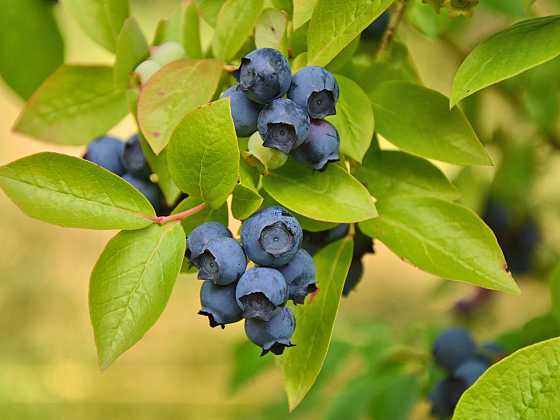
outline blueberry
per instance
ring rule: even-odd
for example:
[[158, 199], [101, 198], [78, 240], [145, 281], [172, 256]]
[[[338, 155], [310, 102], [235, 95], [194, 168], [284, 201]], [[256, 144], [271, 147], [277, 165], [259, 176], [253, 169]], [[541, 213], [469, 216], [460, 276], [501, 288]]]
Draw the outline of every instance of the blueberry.
[[300, 225], [297, 219], [284, 208], [277, 206], [272, 206], [260, 210], [247, 219], [243, 224], [241, 228], [241, 239], [243, 247], [249, 259], [259, 265], [274, 267], [280, 267], [286, 264], [294, 257], [301, 245], [303, 233]]
[[242, 275], [237, 285], [236, 292], [236, 298], [239, 305], [243, 312], [244, 319], [254, 318], [266, 321], [270, 320], [279, 307], [284, 306], [288, 298], [288, 287], [285, 279], [281, 272], [272, 268], [256, 267], [248, 270]]
[[360, 281], [363, 275], [364, 269], [362, 261], [358, 258], [359, 259], [353, 259], [350, 266], [344, 285], [342, 294], [347, 297], [355, 288]]
[[248, 137], [257, 131], [257, 121], [261, 106], [250, 100], [240, 89], [239, 84], [231, 87], [222, 93], [221, 97], [230, 97], [230, 103], [231, 113], [237, 136], [242, 137]]
[[382, 14], [371, 24], [362, 32], [363, 38], [367, 39], [380, 40], [387, 28], [390, 20], [390, 11], [386, 11]]
[[485, 362], [475, 358], [467, 361], [461, 364], [452, 375], [454, 379], [460, 381], [463, 385], [465, 390], [469, 387], [473, 385], [476, 381], [488, 368], [489, 364]]
[[96, 139], [88, 145], [84, 158], [120, 176], [124, 174], [125, 170], [121, 160], [124, 149], [124, 143], [116, 138], [108, 136], [104, 136]]
[[139, 135], [135, 134], [126, 141], [122, 157], [123, 165], [126, 170], [126, 172], [138, 178], [149, 179], [151, 172], [141, 146]]
[[239, 69], [239, 80], [242, 91], [253, 101], [261, 104], [265, 104], [284, 95], [288, 91], [291, 81], [291, 72], [288, 61], [279, 51], [269, 48], [261, 48], [253, 51], [241, 59], [241, 65]]
[[228, 228], [222, 224], [217, 222], [207, 222], [198, 226], [192, 230], [187, 239], [188, 245], [188, 256], [191, 261], [199, 257], [204, 251], [209, 242], [214, 239], [223, 238], [232, 238], [232, 235]]
[[288, 92], [287, 97], [306, 110], [311, 118], [317, 119], [336, 114], [336, 104], [339, 98], [339, 86], [334, 76], [322, 67], [312, 66], [301, 68], [292, 78], [292, 83]]
[[361, 258], [367, 254], [371, 254], [375, 253], [374, 242], [372, 238], [362, 233], [362, 232], [357, 224], [355, 227], [355, 232], [353, 238], [354, 243], [354, 247], [353, 254], [354, 258]]
[[278, 270], [283, 274], [288, 286], [288, 292], [289, 298], [296, 304], [303, 304], [307, 295], [316, 291], [317, 290], [316, 281], [316, 271], [313, 259], [307, 251], [300, 249], [289, 263]]
[[496, 342], [488, 342], [482, 344], [478, 350], [478, 355], [480, 359], [490, 364], [495, 362], [503, 358], [507, 353], [506, 349], [500, 344]]
[[205, 281], [202, 285], [200, 292], [201, 310], [197, 313], [208, 317], [210, 326], [213, 328], [219, 325], [224, 329], [225, 325], [237, 322], [242, 319], [242, 312], [237, 303], [235, 296], [236, 283], [226, 286], [217, 286], [210, 281]]
[[181, 44], [174, 42], [167, 42], [152, 48], [151, 59], [152, 60], [162, 66], [181, 59], [185, 58], [185, 51]]
[[202, 280], [208, 280], [219, 286], [225, 286], [237, 281], [245, 271], [247, 264], [247, 259], [241, 246], [235, 239], [227, 237], [211, 239], [204, 248], [201, 255], [192, 259], [193, 264], [199, 268], [198, 278]]
[[257, 123], [258, 130], [264, 141], [264, 146], [276, 149], [287, 154], [293, 149], [298, 147], [305, 141], [308, 136], [310, 127], [310, 120], [303, 108], [299, 106], [294, 102], [288, 99], [277, 99], [264, 107], [259, 115]]
[[311, 120], [309, 135], [302, 145], [293, 151], [293, 155], [295, 159], [307, 165], [316, 170], [323, 170], [329, 162], [335, 162], [339, 160], [339, 151], [340, 141], [338, 133], [335, 127], [325, 120]]
[[450, 372], [455, 371], [461, 364], [475, 356], [476, 350], [476, 344], [468, 331], [462, 328], [450, 328], [438, 336], [435, 341], [433, 347], [433, 352], [436, 363], [442, 368]]
[[163, 203], [163, 198], [162, 193], [158, 185], [153, 183], [148, 179], [138, 178], [128, 173], [121, 177], [125, 180], [146, 196], [158, 214], [161, 211]]
[[431, 416], [442, 419], [446, 419], [452, 416], [456, 405], [460, 397], [464, 390], [460, 382], [448, 377], [443, 380], [436, 383], [428, 395], [428, 398], [432, 404], [431, 411]]
[[295, 330], [295, 319], [289, 308], [281, 308], [269, 321], [265, 321], [254, 319], [247, 319], [245, 323], [245, 332], [249, 339], [255, 344], [262, 348], [261, 356], [269, 352], [278, 355], [282, 354], [286, 347], [292, 347], [291, 338]]
[[302, 246], [310, 255], [314, 255], [321, 249], [327, 245], [337, 240], [342, 238], [348, 234], [349, 226], [348, 224], [338, 224], [335, 228], [328, 230], [318, 232], [304, 231], [303, 236]]

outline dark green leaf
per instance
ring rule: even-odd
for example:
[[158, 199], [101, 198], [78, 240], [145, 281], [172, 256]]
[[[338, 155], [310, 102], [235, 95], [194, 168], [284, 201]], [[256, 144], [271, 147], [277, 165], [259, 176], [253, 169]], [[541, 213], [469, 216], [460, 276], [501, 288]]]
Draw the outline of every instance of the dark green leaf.
[[547, 314], [532, 319], [520, 328], [506, 333], [501, 336], [497, 339], [497, 342], [504, 347], [507, 352], [513, 352], [530, 345], [556, 337], [560, 336], [560, 323], [553, 314]]

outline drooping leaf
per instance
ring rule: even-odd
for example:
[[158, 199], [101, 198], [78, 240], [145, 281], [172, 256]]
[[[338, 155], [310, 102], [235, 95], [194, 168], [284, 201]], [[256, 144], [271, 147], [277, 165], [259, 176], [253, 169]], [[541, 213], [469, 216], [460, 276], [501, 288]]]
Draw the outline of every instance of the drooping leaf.
[[318, 0], [293, 0], [293, 29], [296, 30], [302, 26], [311, 19], [312, 14]]
[[286, 29], [288, 21], [287, 15], [283, 12], [276, 9], [268, 8], [263, 11], [259, 17], [255, 29], [255, 44], [257, 48], [274, 48], [286, 55], [288, 54], [287, 48]]
[[461, 398], [453, 416], [453, 420], [474, 420], [517, 419], [532, 420], [555, 419], [560, 416], [560, 400], [557, 396], [557, 390], [560, 385], [560, 377], [558, 373], [560, 348], [560, 338], [554, 338], [522, 349], [492, 366], [480, 377], [476, 383], [465, 392]]
[[186, 115], [174, 132], [168, 148], [168, 160], [170, 173], [179, 188], [186, 193], [202, 198], [212, 208], [221, 207], [236, 186], [239, 176], [239, 152], [236, 135], [230, 112], [229, 99], [225, 98], [211, 103], [195, 110]]
[[529, 69], [552, 59], [560, 55], [560, 43], [556, 42], [560, 35], [560, 15], [555, 15], [528, 19], [517, 23], [507, 29], [494, 34], [476, 47], [460, 66], [454, 79], [450, 103], [453, 106], [468, 96], [486, 87], [521, 73]]
[[14, 203], [25, 213], [31, 217], [50, 223], [62, 226], [95, 229], [142, 229], [153, 222], [149, 219], [155, 215], [154, 210], [146, 198], [133, 187], [121, 178], [102, 168], [85, 160], [55, 153], [45, 152], [23, 158], [0, 168], [0, 186]]
[[276, 170], [269, 176], [263, 177], [263, 187], [270, 196], [282, 205], [295, 212], [309, 218], [324, 222], [349, 223], [363, 221], [375, 217], [377, 213], [373, 199], [365, 187], [361, 184], [342, 167], [338, 165], [330, 164], [325, 171], [321, 172], [314, 171], [290, 159], [284, 166]]
[[327, 119], [334, 124], [338, 131], [340, 136], [340, 148], [341, 152], [356, 161], [361, 162], [370, 145], [374, 130], [374, 117], [372, 107], [369, 98], [363, 91], [360, 86], [350, 79], [340, 75], [335, 75], [340, 88], [340, 98], [336, 108], [337, 114]]
[[401, 196], [384, 199], [377, 202], [380, 217], [360, 224], [361, 231], [381, 241], [400, 257], [423, 270], [444, 278], [466, 282], [487, 288], [506, 292], [519, 293], [519, 289], [509, 272], [502, 252], [492, 232], [474, 212], [462, 206], [432, 197]]
[[372, 101], [378, 131], [381, 135], [404, 151], [427, 158], [463, 165], [490, 165], [491, 161], [488, 155], [462, 111], [458, 109], [449, 110], [447, 98], [438, 92], [408, 82], [398, 81], [392, 81], [381, 84], [372, 94]]
[[[215, 221], [227, 226], [228, 224], [228, 210], [227, 203], [224, 203], [220, 208], [214, 209], [207, 207], [185, 219], [181, 221], [185, 234], [188, 236], [194, 228], [201, 224], [211, 221]], [[173, 211], [172, 214], [176, 214], [193, 208], [204, 202], [199, 198], [192, 196], [181, 201]]]
[[226, 61], [231, 60], [241, 48], [252, 32], [259, 16], [263, 8], [263, 0], [226, 0], [219, 13], [217, 19], [216, 29], [212, 43], [212, 49], [215, 56]]
[[64, 62], [64, 44], [52, 12], [52, 6], [43, 0], [7, 0], [2, 2], [2, 13], [0, 13], [0, 75], [11, 88], [24, 99], [29, 98], [32, 94], [50, 74]]
[[106, 49], [112, 52], [116, 52], [117, 40], [124, 22], [129, 17], [129, 7], [128, 0], [63, 0], [65, 4], [78, 22], [86, 34], [94, 41]]
[[290, 409], [294, 410], [303, 399], [314, 383], [324, 363], [331, 339], [333, 327], [338, 309], [344, 283], [352, 259], [353, 245], [352, 240], [342, 239], [331, 244], [315, 255], [314, 260], [316, 267], [319, 292], [313, 301], [295, 307], [296, 327], [293, 341], [297, 345], [285, 352], [281, 360]]
[[120, 33], [117, 41], [116, 50], [116, 59], [114, 67], [114, 78], [115, 86], [120, 89], [128, 89], [130, 76], [138, 65], [149, 56], [149, 48], [148, 43], [137, 21], [131, 17], [126, 20]]
[[231, 208], [234, 217], [239, 220], [245, 220], [260, 207], [263, 201], [263, 197], [255, 190], [242, 184], [237, 184], [233, 192]]
[[156, 225], [141, 230], [121, 232], [108, 243], [93, 270], [90, 281], [89, 301], [91, 322], [93, 327], [100, 365], [102, 369], [109, 367], [120, 355], [136, 344], [155, 323], [163, 311], [169, 299], [185, 253], [186, 241], [184, 233], [179, 223], [170, 223], [162, 226]]
[[325, 66], [347, 45], [355, 39], [360, 33], [392, 4], [394, 0], [319, 0], [313, 11], [309, 27], [308, 38], [308, 65]]
[[211, 100], [218, 85], [222, 70], [222, 61], [213, 59], [203, 60], [179, 60], [167, 65], [154, 75], [142, 89], [138, 105], [138, 117], [140, 126], [145, 137], [156, 154], [160, 153], [168, 143], [173, 131], [183, 119], [187, 113]]
[[112, 68], [96, 66], [63, 65], [43, 83], [26, 104], [15, 125], [15, 130], [21, 133], [49, 143], [68, 145], [80, 145], [89, 143], [96, 137], [105, 134], [127, 114], [128, 108], [125, 90], [114, 88]]

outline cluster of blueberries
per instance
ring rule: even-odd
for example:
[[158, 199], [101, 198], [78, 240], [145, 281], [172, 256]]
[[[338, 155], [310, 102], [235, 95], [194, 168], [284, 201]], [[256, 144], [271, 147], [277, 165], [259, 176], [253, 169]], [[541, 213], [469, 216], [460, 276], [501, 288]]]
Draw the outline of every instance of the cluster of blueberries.
[[[199, 314], [207, 316], [211, 327], [222, 326], [245, 319], [245, 332], [251, 341], [262, 348], [262, 355], [270, 352], [277, 355], [282, 354], [285, 348], [292, 346], [291, 339], [295, 329], [295, 319], [291, 310], [284, 305], [291, 299], [296, 304], [303, 304], [307, 295], [317, 291], [313, 258], [301, 247], [303, 232], [298, 220], [284, 208], [271, 205], [256, 212], [242, 224], [240, 241], [236, 240], [226, 226], [216, 222], [207, 222], [196, 227], [188, 236], [187, 258], [198, 270], [198, 278], [203, 280], [200, 293], [201, 307]], [[256, 265], [247, 269], [248, 259]]]
[[237, 135], [241, 137], [248, 137], [257, 131], [262, 138], [264, 146], [288, 155], [316, 170], [323, 170], [329, 162], [338, 161], [340, 140], [336, 128], [323, 118], [336, 114], [336, 105], [339, 98], [339, 86], [334, 76], [322, 67], [312, 66], [304, 67], [292, 76], [288, 60], [277, 50], [270, 48], [258, 48], [247, 55], [241, 60], [241, 64], [235, 75], [239, 83], [225, 91], [221, 96], [230, 98], [231, 112]]
[[158, 185], [149, 180], [152, 173], [146, 160], [140, 141], [139, 135], [135, 134], [125, 142], [110, 136], [104, 136], [96, 139], [88, 145], [84, 158], [103, 167], [121, 177], [145, 195], [151, 203], [158, 214], [165, 209], [165, 205], [162, 193]]
[[477, 346], [469, 331], [462, 328], [450, 328], [437, 337], [433, 345], [433, 353], [436, 364], [447, 373], [446, 377], [442, 380], [435, 384], [428, 397], [432, 404], [431, 415], [443, 419], [451, 417], [458, 402], [463, 393], [487, 370], [489, 366], [505, 356], [505, 351], [499, 344], [492, 342]]
[[[363, 234], [357, 225], [354, 225], [355, 231], [353, 236], [354, 244], [353, 256], [349, 271], [346, 278], [343, 290], [343, 296], [348, 296], [351, 291], [355, 289], [362, 277], [364, 269], [362, 259], [367, 253], [374, 253], [374, 243], [373, 239]], [[329, 230], [317, 232], [304, 231], [304, 238], [302, 246], [312, 256], [321, 249], [331, 243], [344, 237], [349, 234], [350, 225], [346, 224], [339, 224], [334, 228]]]

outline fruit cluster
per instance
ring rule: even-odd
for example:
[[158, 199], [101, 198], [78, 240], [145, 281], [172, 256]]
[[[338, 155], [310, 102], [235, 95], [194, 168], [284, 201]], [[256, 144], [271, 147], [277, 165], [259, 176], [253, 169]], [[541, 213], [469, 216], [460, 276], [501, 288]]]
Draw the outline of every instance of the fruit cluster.
[[[245, 319], [245, 332], [251, 341], [262, 348], [262, 353], [283, 354], [284, 348], [292, 346], [291, 339], [295, 329], [295, 319], [291, 310], [284, 305], [291, 299], [296, 304], [303, 304], [306, 296], [316, 291], [315, 268], [312, 257], [301, 247], [303, 232], [298, 220], [284, 208], [277, 206], [262, 208], [242, 224], [240, 241], [235, 240], [226, 226], [216, 222], [207, 222], [196, 227], [187, 237], [188, 247], [187, 256], [191, 264], [198, 268], [198, 278], [204, 281], [200, 290], [201, 309], [199, 314], [207, 316], [211, 327], [222, 326]], [[256, 266], [247, 269], [248, 260], [252, 261]]]
[[452, 416], [455, 408], [461, 396], [488, 368], [492, 364], [504, 356], [504, 350], [497, 343], [490, 343], [484, 344], [478, 348], [469, 331], [462, 328], [450, 328], [437, 337], [433, 345], [433, 353], [436, 364], [447, 373], [447, 377], [435, 384], [428, 397], [432, 404], [431, 414], [435, 417], [444, 419]]
[[269, 48], [261, 48], [253, 51], [244, 57], [236, 74], [239, 83], [223, 92], [222, 97], [229, 97], [232, 117], [237, 135], [241, 137], [248, 137], [258, 131], [264, 147], [271, 148], [285, 155], [289, 155], [316, 170], [323, 170], [329, 162], [338, 161], [340, 140], [336, 128], [323, 118], [336, 114], [336, 105], [339, 98], [339, 86], [334, 76], [322, 67], [312, 66], [304, 67], [292, 76], [288, 60], [279, 51]]

